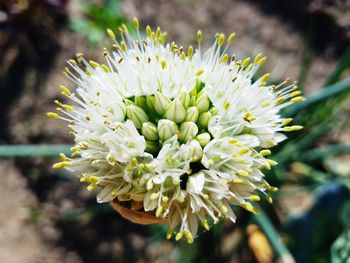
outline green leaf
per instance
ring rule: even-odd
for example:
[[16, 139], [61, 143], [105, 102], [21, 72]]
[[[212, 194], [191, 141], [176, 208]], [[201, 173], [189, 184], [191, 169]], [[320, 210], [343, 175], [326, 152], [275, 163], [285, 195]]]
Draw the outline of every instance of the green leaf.
[[326, 81], [324, 86], [326, 87], [337, 82], [340, 78], [342, 74], [346, 69], [350, 68], [350, 48], [348, 48], [344, 53], [340, 59], [338, 61], [336, 67], [332, 73], [329, 76]]
[[336, 240], [332, 245], [331, 250], [331, 262], [334, 263], [347, 263], [349, 262], [350, 254], [350, 229], [349, 229], [339, 236]]
[[49, 145], [43, 144], [41, 145], [1, 145], [0, 148], [0, 157], [49, 157], [58, 156], [60, 152], [61, 153], [68, 155], [71, 153], [70, 148], [73, 146], [69, 145]]

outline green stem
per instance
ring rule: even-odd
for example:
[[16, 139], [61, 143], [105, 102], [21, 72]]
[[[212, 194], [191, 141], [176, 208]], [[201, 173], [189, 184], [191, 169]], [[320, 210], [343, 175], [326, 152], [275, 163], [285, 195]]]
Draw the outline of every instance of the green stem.
[[56, 156], [60, 153], [63, 153], [67, 155], [71, 153], [70, 149], [71, 145], [51, 145], [41, 144], [39, 145], [0, 145], [0, 158], [3, 157], [3, 158], [12, 157], [51, 157]]
[[253, 220], [258, 224], [266, 235], [270, 243], [277, 255], [279, 259], [279, 262], [291, 263], [295, 261], [293, 257], [287, 248], [282, 241], [281, 238], [269, 219], [265, 213], [260, 208], [260, 214], [258, 215], [254, 215], [254, 216]]

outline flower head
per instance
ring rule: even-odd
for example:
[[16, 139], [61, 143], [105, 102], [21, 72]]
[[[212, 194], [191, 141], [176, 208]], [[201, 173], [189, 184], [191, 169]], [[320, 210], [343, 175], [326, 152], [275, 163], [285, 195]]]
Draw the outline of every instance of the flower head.
[[114, 33], [107, 30], [114, 42], [113, 51], [104, 50], [105, 64], [85, 60], [81, 53], [76, 58], [68, 61], [69, 66], [63, 73], [76, 84], [75, 93], [61, 85], [61, 92], [72, 101], [74, 105], [66, 105], [56, 100], [61, 115], [49, 112], [49, 116], [67, 121], [75, 140], [71, 157], [62, 156], [62, 162], [55, 164], [55, 168], [65, 167], [77, 175], [82, 182], [88, 183], [88, 190], [98, 190], [97, 202], [106, 202], [116, 199], [128, 208], [143, 211], [169, 220], [168, 239], [175, 232], [175, 239], [185, 238], [190, 244], [197, 234], [198, 222], [206, 229], [224, 217], [234, 222], [236, 218], [230, 206], [237, 205], [254, 213], [258, 212], [251, 202], [260, 200], [258, 193], [262, 193], [270, 200], [269, 192], [277, 189], [265, 182], [263, 170], [277, 163], [264, 157], [270, 153], [268, 149], [286, 138], [281, 131], [299, 130], [302, 126], [285, 126], [292, 120], [281, 117], [279, 113], [281, 109], [302, 99], [295, 83], [283, 82], [277, 85], [267, 84], [268, 74], [254, 80], [253, 77], [266, 58], [258, 54], [252, 61], [248, 58], [237, 61], [226, 52], [235, 35], [231, 33], [226, 42], [224, 34], [217, 34], [214, 44], [203, 53], [200, 47], [202, 32], [197, 32], [198, 48], [190, 46], [188, 50], [166, 41], [166, 33], [158, 29], [154, 33], [150, 27], [146, 28], [147, 37], [142, 37], [138, 29], [138, 21], [134, 20], [138, 35], [134, 39], [123, 25], [120, 29], [122, 41], [116, 41]]

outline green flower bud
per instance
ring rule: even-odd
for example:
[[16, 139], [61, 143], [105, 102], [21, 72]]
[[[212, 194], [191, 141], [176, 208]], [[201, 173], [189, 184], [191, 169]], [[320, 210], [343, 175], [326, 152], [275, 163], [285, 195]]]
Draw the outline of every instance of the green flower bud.
[[197, 95], [197, 86], [196, 88], [197, 84], [196, 82], [196, 86], [190, 91], [190, 96], [193, 97]]
[[147, 104], [147, 100], [145, 96], [138, 96], [136, 97], [135, 98], [135, 104], [140, 107], [144, 109], [145, 109]]
[[179, 95], [177, 97], [185, 108], [185, 109], [189, 107], [190, 103], [190, 95], [189, 93], [185, 91], [181, 91]]
[[135, 104], [132, 102], [134, 101], [132, 101], [128, 99], [124, 99], [124, 104], [127, 106]]
[[151, 141], [155, 141], [159, 139], [157, 127], [153, 123], [149, 122], [145, 122], [144, 124], [143, 122], [141, 133], [142, 131], [142, 134], [146, 139]]
[[203, 154], [202, 148], [200, 144], [197, 140], [194, 139], [193, 141], [192, 139], [188, 145], [190, 147], [186, 148], [188, 149], [184, 154], [183, 158], [192, 161], [190, 162], [195, 162], [200, 160], [202, 158]]
[[198, 109], [200, 113], [208, 111], [209, 107], [209, 100], [206, 94], [203, 93], [203, 94], [198, 97], [195, 103], [195, 105]]
[[186, 114], [185, 121], [197, 122], [199, 114], [199, 112], [197, 108], [198, 107], [193, 106], [191, 107], [190, 107], [186, 110]]
[[148, 108], [154, 110], [155, 98], [155, 96], [147, 96], [146, 99], [146, 103]]
[[196, 124], [193, 122], [183, 122], [180, 126], [180, 138], [179, 136], [180, 141], [185, 142], [192, 139], [196, 136], [198, 132], [198, 128]]
[[210, 112], [205, 112], [201, 114], [200, 113], [197, 124], [200, 129], [204, 129], [207, 128], [209, 122], [212, 116]]
[[178, 130], [178, 127], [176, 123], [170, 120], [164, 119], [162, 119], [158, 121], [158, 130], [159, 138], [163, 141], [164, 141], [170, 138], [176, 134]]
[[126, 111], [127, 116], [134, 124], [137, 129], [141, 129], [143, 123], [148, 121], [149, 119], [147, 115], [143, 109], [137, 106], [133, 105], [128, 105]]
[[145, 151], [152, 154], [156, 154], [160, 149], [160, 146], [158, 142], [154, 141], [150, 141], [146, 140], [146, 146]]
[[216, 107], [211, 107], [209, 110], [209, 111], [213, 117], [214, 116], [218, 113], [218, 108]]
[[159, 115], [163, 116], [166, 111], [167, 108], [170, 103], [170, 101], [166, 96], [161, 93], [157, 91], [155, 94], [155, 96], [154, 107], [156, 111]]
[[205, 133], [200, 134], [196, 136], [196, 138], [199, 143], [203, 148], [205, 146], [210, 142], [211, 138], [211, 137], [209, 133], [205, 132]]
[[175, 122], [176, 123], [180, 123], [184, 120], [186, 115], [186, 111], [184, 107], [178, 99], [175, 99], [170, 103], [166, 109], [165, 116], [166, 118]]

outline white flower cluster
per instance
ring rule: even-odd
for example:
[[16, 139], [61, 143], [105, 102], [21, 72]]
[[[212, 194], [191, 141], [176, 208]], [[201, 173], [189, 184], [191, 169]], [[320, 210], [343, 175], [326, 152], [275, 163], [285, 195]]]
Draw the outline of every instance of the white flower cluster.
[[228, 218], [234, 222], [236, 218], [230, 206], [237, 205], [255, 213], [256, 209], [251, 202], [260, 200], [258, 193], [264, 194], [271, 201], [268, 192], [277, 190], [264, 180], [262, 171], [277, 163], [264, 157], [270, 154], [268, 149], [286, 138], [280, 131], [300, 130], [301, 126], [285, 126], [293, 120], [280, 117], [279, 111], [292, 103], [303, 100], [295, 84], [284, 82], [276, 86], [267, 84], [268, 74], [253, 81], [253, 76], [266, 59], [259, 54], [252, 61], [248, 58], [237, 61], [225, 52], [236, 35], [231, 33], [226, 42], [223, 34], [217, 34], [213, 46], [203, 53], [200, 47], [202, 32], [197, 32], [198, 48], [189, 47], [187, 51], [173, 43], [166, 43], [166, 33], [158, 29], [154, 32], [147, 26], [145, 39], [140, 37], [138, 20], [134, 19], [138, 37], [134, 40], [123, 25], [120, 29], [122, 40], [118, 42], [113, 32], [108, 29], [108, 33], [115, 42], [113, 52], [105, 51], [106, 64], [99, 64], [93, 61], [86, 61], [80, 53], [76, 58], [68, 61], [69, 67], [64, 72], [77, 86], [75, 94], [64, 86], [60, 87], [62, 93], [74, 102], [74, 106], [55, 101], [61, 114], [50, 112], [49, 116], [67, 121], [75, 139], [75, 145], [69, 158], [61, 154], [62, 161], [54, 165], [54, 169], [65, 167], [79, 176], [80, 181], [88, 183], [88, 190], [98, 190], [97, 202], [117, 200], [126, 207], [164, 218], [169, 221], [168, 239], [176, 232], [176, 241], [184, 237], [190, 244], [196, 235], [199, 221], [206, 230], [221, 218]]

